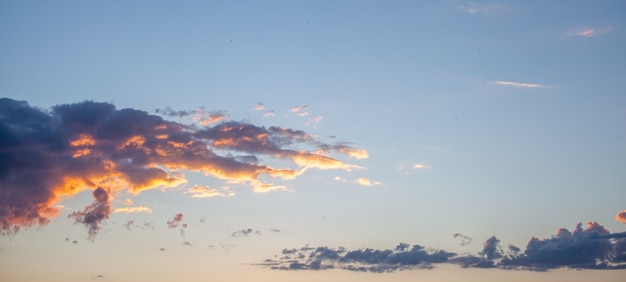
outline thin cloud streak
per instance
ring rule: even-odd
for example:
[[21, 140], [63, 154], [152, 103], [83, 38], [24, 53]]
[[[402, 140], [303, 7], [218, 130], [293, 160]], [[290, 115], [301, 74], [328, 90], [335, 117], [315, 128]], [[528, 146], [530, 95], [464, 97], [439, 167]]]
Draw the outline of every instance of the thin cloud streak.
[[517, 87], [524, 88], [542, 88], [547, 86], [541, 84], [527, 83], [516, 82], [508, 81], [493, 81], [493, 83], [500, 85]]
[[152, 213], [152, 209], [148, 207], [142, 206], [137, 206], [135, 207], [127, 207], [115, 208], [113, 213], [124, 213], [128, 214], [133, 213]]
[[597, 28], [591, 28], [585, 27], [587, 28], [580, 28], [568, 31], [567, 34], [569, 36], [590, 37], [592, 37], [602, 35], [607, 33], [611, 31], [612, 29], [611, 27]]

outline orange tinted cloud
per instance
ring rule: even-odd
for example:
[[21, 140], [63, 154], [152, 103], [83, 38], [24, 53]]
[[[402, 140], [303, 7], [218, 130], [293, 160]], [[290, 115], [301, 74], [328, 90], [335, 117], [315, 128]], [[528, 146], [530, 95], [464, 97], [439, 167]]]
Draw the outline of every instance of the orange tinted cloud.
[[134, 207], [127, 207], [115, 208], [113, 212], [116, 213], [127, 213], [125, 214], [134, 213], [151, 213], [152, 211], [152, 209], [148, 207], [142, 206], [136, 206]]
[[221, 190], [211, 188], [207, 186], [202, 186], [196, 185], [188, 190], [185, 194], [192, 194], [190, 198], [201, 198], [224, 197], [231, 197], [235, 195], [236, 194], [227, 187], [223, 187]]
[[[110, 103], [86, 102], [54, 106], [50, 112], [31, 107], [27, 102], [1, 98], [0, 126], [8, 130], [3, 138], [10, 141], [3, 149], [8, 157], [0, 159], [0, 166], [12, 168], [12, 177], [0, 179], [0, 185], [7, 193], [0, 193], [0, 233], [12, 233], [25, 226], [43, 225], [59, 213], [56, 206], [64, 196], [71, 196], [86, 190], [93, 190], [95, 201], [84, 212], [75, 214], [74, 220], [88, 226], [90, 235], [99, 231], [98, 222], [89, 221], [94, 210], [99, 211], [99, 220], [105, 220], [112, 208], [108, 202], [110, 192], [124, 191], [137, 194], [150, 189], [175, 187], [187, 182], [186, 171], [195, 171], [231, 183], [247, 184], [259, 192], [285, 189], [285, 185], [267, 181], [290, 180], [310, 169], [339, 169], [348, 170], [361, 167], [343, 161], [330, 154], [335, 153], [359, 159], [367, 156], [367, 151], [342, 144], [327, 144], [300, 130], [278, 127], [263, 127], [244, 122], [224, 121], [225, 116], [214, 111], [213, 121], [205, 116], [206, 126], [199, 129], [197, 125], [177, 123], [136, 109], [117, 109]], [[161, 110], [162, 115], [183, 117], [201, 112]], [[208, 197], [216, 192], [207, 187], [193, 190], [193, 197]], [[148, 211], [141, 207], [113, 209], [114, 212], [129, 212]], [[288, 161], [286, 167], [279, 167], [260, 162], [266, 160], [276, 164], [275, 159]], [[228, 197], [232, 192], [225, 190], [217, 190]], [[102, 198], [106, 194], [106, 201]]]
[[355, 180], [355, 184], [356, 183], [363, 186], [372, 186], [378, 185], [382, 184], [378, 181], [371, 181], [370, 179], [366, 178], [359, 178]]
[[626, 223], [626, 210], [625, 210], [618, 212], [616, 216], [615, 217], [616, 220], [623, 223]]

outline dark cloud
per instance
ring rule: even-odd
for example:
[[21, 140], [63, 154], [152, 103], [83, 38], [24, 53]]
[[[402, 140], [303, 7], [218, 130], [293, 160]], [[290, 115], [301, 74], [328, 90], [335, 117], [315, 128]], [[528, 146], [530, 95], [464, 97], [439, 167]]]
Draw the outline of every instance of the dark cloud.
[[261, 232], [257, 230], [254, 230], [250, 228], [246, 228], [248, 229], [243, 229], [239, 231], [234, 232], [230, 235], [233, 237], [246, 237], [252, 234], [261, 235]]
[[[343, 162], [319, 151], [321, 147], [334, 148], [334, 152], [350, 156], [356, 152], [365, 151], [320, 142], [306, 132], [280, 127], [260, 127], [245, 122], [225, 121], [223, 112], [194, 111], [193, 115], [199, 114], [197, 121], [204, 125], [201, 130], [194, 124], [185, 124], [166, 120], [159, 116], [135, 109], [117, 109], [112, 104], [89, 101], [58, 105], [46, 110], [30, 106], [27, 102], [0, 98], [0, 234], [13, 234], [23, 227], [46, 225], [51, 217], [58, 216], [59, 210], [54, 206], [66, 195], [72, 196], [83, 191], [100, 188], [110, 192], [124, 190], [134, 195], [148, 189], [174, 187], [186, 182], [185, 171], [196, 171], [232, 183], [250, 184], [258, 192], [281, 188], [285, 186], [265, 182], [260, 179], [293, 179], [309, 168], [334, 169], [349, 169], [358, 167]], [[290, 160], [293, 166], [280, 168], [260, 163], [260, 154], [269, 159], [274, 158]], [[192, 113], [167, 109], [158, 111], [165, 116], [186, 116]], [[91, 221], [92, 217], [84, 218], [78, 213], [73, 217], [97, 229], [99, 221]], [[86, 209], [105, 209], [104, 203], [96, 201], [97, 205]]]
[[90, 239], [94, 239], [97, 233], [101, 229], [100, 224], [102, 221], [108, 218], [111, 212], [111, 207], [109, 201], [109, 195], [107, 191], [99, 187], [93, 191], [94, 202], [90, 205], [86, 207], [83, 211], [77, 211], [72, 213], [67, 217], [74, 218], [76, 223], [80, 223], [86, 225], [88, 228], [88, 234]]
[[399, 244], [393, 249], [368, 249], [348, 250], [342, 247], [337, 248], [305, 246], [299, 249], [284, 248], [280, 254], [259, 264], [276, 270], [308, 270], [341, 269], [353, 271], [376, 272], [390, 272], [411, 269], [429, 269], [440, 263], [454, 264], [466, 268], [491, 268], [542, 271], [559, 268], [586, 269], [626, 269], [626, 232], [618, 233], [611, 233], [601, 225], [590, 221], [585, 229], [579, 223], [573, 233], [563, 228], [558, 230], [557, 235], [545, 239], [531, 238], [524, 251], [513, 245], [509, 245], [506, 251], [501, 248], [499, 239], [494, 236], [488, 238], [483, 244], [483, 249], [476, 255], [467, 254], [459, 255], [449, 251], [428, 249], [419, 245]]
[[459, 233], [455, 233], [453, 236], [454, 238], [458, 238], [462, 241], [460, 241], [461, 246], [465, 246], [471, 244], [472, 240], [472, 238], [463, 234]]
[[299, 249], [283, 249], [282, 255], [279, 259], [275, 260], [270, 259], [260, 264], [274, 269], [285, 270], [306, 270], [341, 269], [353, 271], [380, 272], [389, 272], [407, 269], [427, 269], [432, 267], [432, 264], [443, 263], [456, 255], [442, 250], [428, 250], [421, 246], [417, 245], [411, 246], [401, 242], [395, 249], [386, 249], [382, 250], [366, 248], [367, 249], [349, 250], [342, 247], [337, 248], [321, 247], [313, 248], [306, 246]]
[[167, 222], [168, 228], [175, 228], [179, 226], [179, 222], [180, 224], [183, 220], [183, 214], [181, 213], [177, 213], [172, 220], [168, 221]]

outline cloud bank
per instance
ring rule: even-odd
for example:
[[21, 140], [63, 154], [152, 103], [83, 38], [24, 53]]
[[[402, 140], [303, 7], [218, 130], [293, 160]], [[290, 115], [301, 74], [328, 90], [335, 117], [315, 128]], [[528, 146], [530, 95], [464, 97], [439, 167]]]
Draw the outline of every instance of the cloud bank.
[[[232, 183], [249, 184], [258, 192], [268, 191], [285, 187], [268, 181], [272, 179], [291, 180], [309, 169], [351, 169], [360, 167], [331, 157], [331, 152], [357, 158], [367, 157], [367, 151], [342, 144], [326, 144], [303, 131], [274, 126], [265, 127], [243, 122], [225, 120], [226, 116], [220, 112], [207, 112], [202, 109], [193, 112], [160, 110], [164, 116], [195, 116], [200, 125], [179, 123], [136, 109], [117, 109], [113, 104], [89, 101], [55, 106], [48, 110], [36, 108], [23, 101], [0, 98], [0, 234], [11, 234], [23, 227], [43, 226], [60, 213], [55, 206], [65, 197], [70, 197], [86, 190], [93, 190], [95, 202], [84, 210], [70, 215], [78, 222], [88, 226], [90, 236], [98, 231], [100, 222], [111, 213], [110, 194], [122, 191], [137, 194], [149, 189], [174, 187], [187, 182], [184, 171], [195, 171]], [[261, 163], [261, 156], [271, 161], [275, 159], [286, 160], [292, 164], [288, 167], [275, 167]], [[196, 195], [208, 192], [197, 188]]]
[[[483, 249], [476, 255], [461, 255], [443, 250], [430, 249], [419, 245], [399, 244], [393, 249], [378, 249], [366, 248], [348, 251], [346, 248], [312, 247], [308, 245], [298, 249], [283, 249], [280, 254], [259, 264], [277, 270], [311, 270], [340, 269], [367, 272], [391, 272], [412, 269], [428, 269], [443, 263], [459, 265], [464, 268], [489, 268], [542, 271], [560, 268], [585, 269], [626, 269], [626, 232], [612, 233], [596, 222], [589, 222], [586, 228], [582, 229], [582, 224], [578, 224], [572, 233], [564, 228], [559, 229], [556, 235], [545, 239], [531, 238], [523, 252], [517, 247], [510, 244], [505, 251], [500, 245], [500, 240], [493, 235], [483, 243]], [[458, 233], [453, 237], [470, 238], [462, 234]]]

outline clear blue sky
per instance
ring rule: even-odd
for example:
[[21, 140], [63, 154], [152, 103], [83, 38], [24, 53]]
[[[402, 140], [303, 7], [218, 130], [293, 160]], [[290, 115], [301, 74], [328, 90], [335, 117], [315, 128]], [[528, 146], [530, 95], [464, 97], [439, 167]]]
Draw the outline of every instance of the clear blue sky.
[[[618, 238], [626, 229], [615, 215], [626, 208], [626, 53], [626, 3], [619, 1], [0, 1], [0, 91], [3, 98], [2, 130], [21, 132], [30, 139], [12, 144], [5, 134], [0, 149], [8, 161], [0, 169], [0, 206], [4, 234], [0, 238], [0, 280], [15, 281], [169, 281], [173, 280], [268, 281], [416, 281], [503, 281], [619, 281], [625, 270], [582, 270], [552, 269], [546, 272], [510, 271], [497, 268], [463, 268], [453, 263], [433, 263], [434, 270], [411, 269], [382, 274], [347, 270], [346, 260], [323, 260], [335, 270], [277, 271], [270, 266], [288, 266], [292, 259], [281, 259], [283, 249], [326, 246], [334, 250], [393, 249], [401, 242], [485, 260], [484, 240], [495, 235], [504, 254], [512, 243], [524, 252], [532, 236], [551, 243], [560, 227], [573, 231], [578, 223], [596, 221]], [[57, 119], [67, 103], [86, 108], [85, 100], [115, 106], [114, 115], [127, 108], [146, 111], [119, 124], [142, 127], [140, 117], [161, 116], [169, 127], [175, 123], [186, 126], [175, 133], [203, 140], [207, 154], [215, 154], [242, 167], [289, 169], [297, 175], [282, 178], [273, 172], [247, 177], [210, 169], [205, 165], [172, 159], [138, 138], [116, 147], [102, 147], [122, 130], [56, 128], [65, 142], [67, 158], [23, 142], [49, 142], [43, 129], [18, 131], [37, 122], [22, 115], [9, 116], [7, 109], [17, 107], [14, 100], [28, 102], [27, 108]], [[36, 188], [59, 196], [53, 201], [40, 194], [29, 204], [42, 200], [35, 210], [51, 222], [40, 225], [5, 211], [17, 205], [12, 195], [32, 188], [30, 166], [49, 172]], [[255, 136], [242, 131], [226, 138], [226, 125], [246, 125], [268, 131], [276, 147], [237, 144]], [[70, 166], [100, 153], [90, 164], [109, 158], [117, 170], [115, 182], [86, 164]], [[164, 170], [173, 181], [167, 185], [145, 185], [144, 191], [133, 193], [150, 171]], [[112, 160], [116, 155], [144, 145], [154, 150], [154, 161], [142, 164], [135, 153]], [[92, 236], [86, 223], [90, 205], [97, 212], [101, 203], [111, 210], [107, 218], [95, 222]], [[71, 173], [93, 182], [77, 184], [76, 191], [60, 193]], [[174, 129], [168, 127], [166, 134], [154, 135], [154, 144], [175, 144]], [[308, 141], [302, 142], [270, 128], [306, 131]], [[49, 156], [49, 167], [33, 158], [22, 161], [24, 152]], [[108, 199], [99, 203], [92, 195], [97, 187], [105, 188]], [[625, 247], [624, 238], [605, 241]], [[519, 259], [512, 264], [526, 267], [529, 262]], [[43, 214], [42, 206], [59, 212]], [[270, 184], [278, 189], [262, 189], [261, 184]], [[224, 119], [209, 124], [209, 117]]]

